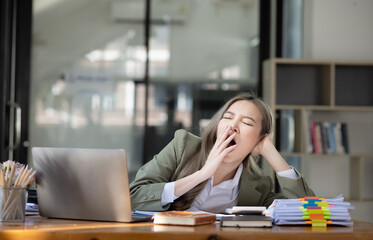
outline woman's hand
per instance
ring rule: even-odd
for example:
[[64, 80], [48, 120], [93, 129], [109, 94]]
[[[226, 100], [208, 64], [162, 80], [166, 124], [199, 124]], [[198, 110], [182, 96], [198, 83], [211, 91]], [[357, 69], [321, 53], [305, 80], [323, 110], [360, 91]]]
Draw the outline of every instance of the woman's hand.
[[272, 138], [272, 134], [266, 134], [258, 143], [251, 152], [252, 156], [257, 157], [255, 156], [262, 155], [277, 173], [278, 172], [290, 169], [290, 167], [277, 150], [273, 144], [271, 138]]
[[255, 157], [261, 155], [265, 152], [265, 149], [273, 145], [271, 138], [272, 140], [272, 135], [271, 133], [269, 134], [264, 135], [261, 139], [253, 149], [251, 153], [251, 155]]
[[216, 171], [220, 165], [225, 156], [237, 146], [235, 145], [227, 147], [236, 135], [236, 131], [231, 135], [229, 135], [231, 128], [229, 125], [223, 132], [223, 133], [218, 136], [216, 141], [214, 145], [209, 154], [204, 166], [203, 165], [202, 169], [190, 175], [175, 181], [175, 188], [174, 195], [178, 197], [182, 195], [196, 186], [202, 182], [213, 176]]
[[218, 136], [216, 141], [213, 147], [210, 152], [206, 161], [205, 164], [201, 170], [201, 172], [204, 176], [206, 180], [207, 179], [214, 175], [214, 174], [227, 154], [232, 151], [236, 148], [236, 145], [234, 145], [227, 147], [232, 140], [233, 140], [237, 133], [233, 132], [230, 136], [229, 134], [232, 130], [232, 126], [227, 126], [223, 132]]

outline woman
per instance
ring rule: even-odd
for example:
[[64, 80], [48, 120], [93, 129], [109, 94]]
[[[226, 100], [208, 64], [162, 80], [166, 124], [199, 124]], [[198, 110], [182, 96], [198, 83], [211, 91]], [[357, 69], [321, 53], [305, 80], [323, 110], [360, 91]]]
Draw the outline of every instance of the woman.
[[[275, 198], [297, 198], [307, 196], [314, 196], [313, 192], [307, 185], [300, 173], [289, 166], [276, 149], [271, 141], [272, 123], [271, 111], [263, 101], [250, 94], [242, 94], [231, 99], [216, 113], [200, 138], [184, 130], [176, 131], [174, 139], [157, 155], [149, 162], [139, 169], [135, 179], [130, 185], [132, 209], [156, 211], [175, 210], [205, 211], [218, 213], [236, 205], [269, 206]], [[261, 154], [276, 172], [277, 177], [282, 193], [274, 193], [271, 178], [263, 174], [253, 158]]]

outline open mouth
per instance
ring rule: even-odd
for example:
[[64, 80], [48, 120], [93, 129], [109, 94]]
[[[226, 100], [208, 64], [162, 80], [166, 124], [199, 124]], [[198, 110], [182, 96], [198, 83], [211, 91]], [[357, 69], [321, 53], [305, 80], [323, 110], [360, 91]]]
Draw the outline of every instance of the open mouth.
[[234, 139], [228, 144], [227, 148], [228, 147], [235, 145], [236, 145], [236, 143]]

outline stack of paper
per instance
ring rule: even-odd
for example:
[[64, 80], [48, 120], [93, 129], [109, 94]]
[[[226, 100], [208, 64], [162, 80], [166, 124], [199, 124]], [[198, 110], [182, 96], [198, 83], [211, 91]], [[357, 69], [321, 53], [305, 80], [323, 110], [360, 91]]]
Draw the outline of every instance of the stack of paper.
[[296, 199], [276, 199], [269, 208], [268, 213], [273, 219], [274, 223], [277, 225], [311, 225], [314, 227], [321, 227], [331, 225], [352, 226], [353, 224], [349, 211], [355, 208], [348, 202], [344, 202], [344, 197], [342, 195], [331, 199], [327, 199], [315, 197], [308, 197]]

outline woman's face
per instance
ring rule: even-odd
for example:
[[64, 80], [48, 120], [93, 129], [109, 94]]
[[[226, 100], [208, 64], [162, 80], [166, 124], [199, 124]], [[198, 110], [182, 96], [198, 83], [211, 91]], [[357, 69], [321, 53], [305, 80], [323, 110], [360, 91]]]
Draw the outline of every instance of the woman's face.
[[235, 130], [237, 134], [233, 141], [227, 146], [234, 144], [238, 146], [231, 152], [230, 152], [224, 160], [224, 162], [231, 162], [242, 161], [252, 150], [260, 140], [260, 134], [262, 127], [262, 115], [260, 111], [254, 103], [250, 101], [246, 100], [240, 100], [233, 103], [227, 110], [223, 115], [222, 119], [219, 122], [217, 132], [217, 136], [223, 133], [226, 126], [230, 125], [232, 130], [230, 132], [227, 137], [231, 135]]

